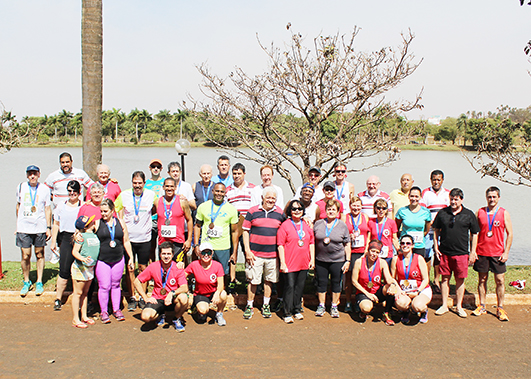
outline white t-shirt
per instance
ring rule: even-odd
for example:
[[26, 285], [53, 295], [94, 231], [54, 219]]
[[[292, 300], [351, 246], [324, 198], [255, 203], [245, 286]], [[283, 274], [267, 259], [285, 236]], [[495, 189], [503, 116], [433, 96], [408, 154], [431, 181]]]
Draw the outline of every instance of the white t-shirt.
[[184, 195], [188, 201], [196, 200], [190, 183], [180, 180], [176, 187], [175, 193], [180, 195]]
[[[50, 206], [50, 192], [49, 188], [41, 183], [38, 184], [36, 189], [30, 192], [30, 187], [28, 182], [22, 182], [17, 188], [16, 195], [17, 203], [20, 204], [17, 219], [17, 232], [21, 233], [30, 234], [45, 233], [47, 229], [47, 223], [45, 213], [45, 207]], [[35, 207], [33, 212], [32, 207]]]
[[88, 189], [93, 183], [93, 182], [84, 170], [73, 167], [70, 173], [66, 174], [60, 169], [49, 174], [44, 183], [48, 186], [53, 196], [54, 214], [55, 216], [55, 210], [60, 203], [68, 200], [68, 195], [67, 186], [69, 181], [74, 180], [78, 181], [81, 185]]
[[[264, 188], [262, 184], [260, 186], [256, 186], [252, 192], [251, 193], [251, 207], [262, 204], [262, 196], [263, 190]], [[281, 207], [279, 208], [283, 209], [285, 205], [283, 196], [283, 192], [281, 188], [277, 185], [271, 184], [270, 186], [274, 187], [276, 189], [277, 193], [277, 197], [275, 205]]]
[[350, 213], [350, 183], [346, 181], [345, 180], [340, 188], [336, 183], [335, 198], [338, 200], [343, 204], [343, 213], [346, 214]]
[[[321, 187], [320, 185], [315, 188], [314, 194], [311, 200], [312, 200], [313, 203], [315, 203], [325, 197], [324, 194], [322, 186]], [[302, 186], [301, 186], [297, 188], [295, 196], [294, 195], [293, 199], [300, 199], [301, 195]]]
[[68, 206], [67, 201], [58, 205], [55, 214], [55, 220], [59, 222], [59, 232], [65, 232], [74, 233], [76, 230], [75, 225], [80, 207], [81, 202], [78, 202], [78, 206]]
[[124, 219], [129, 233], [130, 241], [136, 243], [141, 243], [151, 241], [151, 232], [152, 226], [151, 215], [151, 211], [156, 199], [155, 192], [145, 188], [141, 198], [136, 197], [136, 200], [138, 208], [138, 222], [135, 223], [135, 205], [133, 193], [133, 189], [131, 188], [122, 192], [115, 201], [116, 213], [124, 209]]

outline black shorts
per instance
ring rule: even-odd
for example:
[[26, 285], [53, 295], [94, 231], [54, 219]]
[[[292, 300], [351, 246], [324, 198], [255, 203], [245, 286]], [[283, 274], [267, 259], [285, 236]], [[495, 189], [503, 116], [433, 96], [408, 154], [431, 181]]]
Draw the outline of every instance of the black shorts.
[[[355, 298], [355, 302], [359, 305], [361, 301], [366, 300], [371, 300], [363, 293], [358, 293]], [[381, 286], [375, 294], [377, 297], [380, 303], [381, 303], [385, 300], [385, 296], [383, 294], [383, 286]]]
[[473, 269], [477, 272], [482, 273], [486, 273], [490, 271], [496, 274], [502, 274], [506, 272], [506, 264], [504, 261], [503, 263], [499, 261], [499, 257], [495, 257], [479, 256], [478, 254], [478, 258], [474, 264]]
[[155, 299], [157, 300], [157, 304], [154, 304], [150, 302], [146, 302], [146, 308], [154, 309], [155, 310], [157, 314], [161, 315], [165, 313], [166, 312], [174, 311], [175, 309], [175, 303], [173, 303], [169, 306], [164, 305], [164, 300], [159, 299]]
[[[136, 257], [137, 264], [145, 265], [147, 266], [149, 262], [151, 246], [151, 241], [139, 243], [131, 242], [133, 257]], [[128, 255], [124, 254], [126, 258], [126, 265], [128, 262]]]
[[424, 248], [413, 248], [412, 250], [414, 254], [417, 254], [423, 257], [426, 262], [429, 262], [431, 259], [431, 257], [427, 257], [426, 254], [426, 249]]
[[201, 294], [194, 295], [193, 304], [193, 306], [195, 306], [200, 302], [206, 302], [209, 304], [210, 304], [215, 292], [209, 295], [199, 295]]
[[46, 233], [40, 233], [32, 234], [22, 233], [16, 232], [16, 246], [22, 248], [31, 248], [31, 246], [42, 247], [46, 246]]

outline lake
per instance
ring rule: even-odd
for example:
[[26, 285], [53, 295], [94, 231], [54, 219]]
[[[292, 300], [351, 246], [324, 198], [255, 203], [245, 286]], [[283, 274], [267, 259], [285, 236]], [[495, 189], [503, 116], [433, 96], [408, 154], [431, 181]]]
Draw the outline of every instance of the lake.
[[[454, 187], [460, 187], [465, 193], [463, 205], [475, 212], [480, 207], [486, 205], [484, 192], [488, 186], [495, 185], [501, 189], [502, 198], [500, 204], [510, 212], [512, 218], [515, 236], [508, 263], [512, 265], [531, 265], [531, 258], [527, 252], [528, 247], [524, 237], [526, 233], [527, 225], [525, 217], [530, 214], [531, 206], [526, 200], [521, 200], [520, 196], [526, 196], [531, 193], [531, 188], [507, 185], [491, 178], [481, 178], [470, 166], [459, 152], [425, 151], [406, 150], [402, 152], [400, 159], [387, 166], [375, 168], [362, 172], [349, 173], [347, 180], [355, 185], [357, 193], [364, 190], [367, 177], [371, 175], [379, 175], [382, 184], [381, 189], [388, 193], [400, 186], [399, 179], [404, 172], [412, 173], [416, 184], [423, 189], [430, 185], [429, 177], [431, 170], [440, 169], [445, 173], [444, 187], [450, 189]], [[15, 245], [14, 233], [16, 228], [15, 208], [16, 204], [15, 194], [17, 185], [26, 179], [25, 170], [28, 165], [35, 164], [41, 168], [41, 183], [45, 180], [49, 173], [59, 168], [59, 154], [66, 150], [72, 154], [74, 161], [74, 167], [82, 167], [82, 148], [20, 148], [0, 155], [0, 174], [4, 179], [0, 187], [0, 196], [5, 200], [0, 203], [0, 214], [5, 214], [0, 220], [0, 233], [2, 240], [2, 260], [7, 261], [15, 261], [20, 259], [20, 251]], [[166, 147], [103, 148], [103, 162], [111, 167], [111, 176], [117, 179], [122, 189], [130, 188], [132, 171], [143, 170], [149, 178], [148, 166], [151, 159], [157, 158], [162, 160], [165, 172], [170, 161], [181, 161], [174, 148]], [[188, 182], [195, 182], [200, 179], [198, 174], [200, 166], [205, 163], [212, 164], [216, 175], [216, 161], [221, 152], [213, 148], [192, 148], [186, 159], [186, 178]], [[246, 181], [260, 185], [259, 164], [231, 157], [231, 164], [240, 161], [247, 167]], [[375, 158], [352, 159], [347, 168], [358, 170], [368, 166]], [[276, 174], [274, 183], [282, 187], [285, 200], [289, 199], [291, 193], [288, 183]], [[295, 185], [300, 185], [302, 180], [298, 179]], [[47, 258], [50, 253], [47, 248]]]

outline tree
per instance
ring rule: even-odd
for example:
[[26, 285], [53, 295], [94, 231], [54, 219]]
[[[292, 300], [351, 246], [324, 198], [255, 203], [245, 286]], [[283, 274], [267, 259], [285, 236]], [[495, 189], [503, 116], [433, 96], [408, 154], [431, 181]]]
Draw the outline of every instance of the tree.
[[0, 101], [0, 153], [3, 153], [21, 145], [23, 139], [31, 134], [35, 137], [41, 128], [30, 128], [28, 123], [19, 124], [16, 119], [16, 116], [10, 111], [6, 111], [2, 103]]
[[68, 127], [70, 126], [70, 122], [73, 116], [74, 115], [70, 112], [63, 109], [57, 116], [58, 122], [63, 126], [65, 135], [63, 136], [68, 137]]
[[82, 103], [83, 143], [83, 166], [88, 175], [94, 180], [96, 177], [96, 168], [102, 159], [102, 95], [103, 73], [103, 34], [102, 11], [102, 0], [82, 0]]
[[[399, 150], [393, 146], [405, 137], [417, 132], [417, 128], [412, 128], [406, 123], [387, 124], [386, 120], [395, 119], [397, 115], [420, 107], [420, 94], [412, 101], [387, 101], [384, 95], [412, 74], [419, 64], [409, 50], [414, 37], [410, 32], [402, 36], [402, 43], [396, 48], [385, 47], [373, 52], [360, 52], [353, 43], [360, 29], [356, 28], [347, 36], [338, 34], [331, 36], [314, 38], [312, 48], [307, 48], [301, 35], [292, 33], [290, 45], [284, 52], [272, 45], [268, 48], [259, 43], [268, 58], [270, 67], [266, 73], [252, 77], [238, 67], [225, 79], [211, 73], [204, 63], [197, 68], [203, 77], [202, 91], [209, 101], [201, 103], [194, 101], [194, 107], [203, 111], [209, 121], [223, 130], [238, 143], [250, 149], [249, 154], [244, 150], [233, 148], [233, 153], [261, 164], [269, 163], [295, 190], [290, 167], [294, 168], [302, 178], [306, 178], [310, 167], [316, 165], [324, 169], [324, 179], [330, 174], [335, 161], [347, 162], [352, 158], [370, 156], [381, 153], [382, 159], [372, 167], [396, 159]], [[214, 131], [208, 123], [199, 123], [205, 136], [217, 146], [226, 147], [223, 143], [215, 139]], [[291, 113], [295, 117], [285, 117]]]
[[118, 142], [118, 128], [120, 124], [124, 122], [126, 118], [125, 113], [121, 111], [121, 108], [117, 109], [113, 108], [111, 112], [111, 120], [114, 122], [115, 126], [115, 142]]
[[141, 111], [140, 111], [136, 108], [130, 112], [127, 118], [135, 124], [135, 132], [136, 140], [139, 141], [139, 133], [138, 126], [140, 122], [142, 116], [141, 115]]

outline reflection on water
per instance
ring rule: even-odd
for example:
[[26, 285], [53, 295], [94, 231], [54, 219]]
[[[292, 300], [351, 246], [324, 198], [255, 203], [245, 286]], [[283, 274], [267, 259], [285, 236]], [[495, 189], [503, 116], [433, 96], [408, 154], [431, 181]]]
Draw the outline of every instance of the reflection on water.
[[[511, 213], [515, 236], [508, 264], [531, 264], [531, 259], [526, 252], [527, 248], [524, 237], [526, 226], [525, 216], [529, 214], [530, 206], [527, 199], [531, 189], [507, 185], [490, 178], [481, 178], [468, 164], [459, 152], [419, 151], [404, 151], [401, 155], [401, 159], [385, 167], [374, 168], [368, 171], [348, 174], [347, 180], [354, 184], [357, 192], [364, 190], [366, 178], [370, 175], [378, 175], [382, 181], [381, 189], [389, 193], [394, 189], [399, 187], [400, 176], [407, 171], [415, 178], [415, 184], [422, 188], [429, 186], [429, 175], [432, 170], [441, 169], [445, 174], [445, 187], [449, 189], [457, 186], [465, 192], [464, 206], [475, 211], [485, 204], [484, 190], [494, 184], [501, 189], [502, 194], [501, 205]], [[41, 168], [41, 183], [49, 173], [59, 168], [58, 155], [65, 150], [72, 154], [75, 167], [82, 167], [81, 148], [25, 148], [14, 150], [0, 156], [0, 175], [4, 179], [0, 187], [0, 194], [3, 200], [0, 206], [0, 212], [3, 216], [0, 220], [3, 260], [20, 260], [20, 252], [15, 246], [14, 232], [16, 228], [15, 209], [15, 193], [17, 184], [25, 180], [25, 168], [31, 164], [35, 164]], [[156, 158], [161, 159], [164, 164], [163, 172], [170, 161], [181, 161], [173, 148], [135, 147], [133, 148], [104, 148], [103, 153], [103, 162], [110, 166], [112, 178], [117, 178], [122, 189], [130, 188], [131, 175], [134, 170], [143, 170], [149, 176], [148, 166], [151, 159]], [[212, 148], [193, 148], [186, 158], [186, 178], [190, 183], [199, 180], [198, 172], [201, 164], [208, 163], [215, 167], [217, 157], [222, 153]], [[246, 180], [256, 184], [260, 184], [259, 165], [253, 162], [241, 161], [247, 168]], [[365, 160], [359, 159], [351, 161], [348, 169], [361, 169], [369, 165], [375, 158]], [[274, 183], [283, 188], [285, 200], [289, 199], [291, 192], [286, 182], [277, 175]], [[298, 179], [295, 184], [299, 186], [302, 182]], [[232, 164], [240, 160], [232, 158]]]

